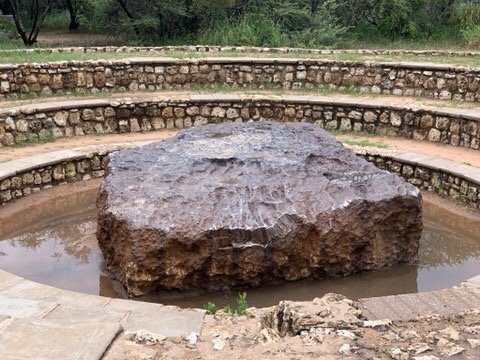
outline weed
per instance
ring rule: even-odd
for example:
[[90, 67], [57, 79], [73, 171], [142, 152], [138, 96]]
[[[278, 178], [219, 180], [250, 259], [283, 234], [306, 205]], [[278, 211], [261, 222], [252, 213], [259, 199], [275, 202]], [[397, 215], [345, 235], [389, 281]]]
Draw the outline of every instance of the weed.
[[203, 307], [204, 310], [206, 310], [207, 314], [212, 315], [217, 314], [215, 313], [219, 310], [218, 309], [214, 303], [209, 301]]
[[[222, 309], [224, 313], [233, 315], [237, 315], [241, 316], [246, 315], [248, 307], [247, 297], [247, 293], [243, 292], [238, 294], [236, 301], [236, 307], [233, 308], [229, 305], [227, 305]], [[212, 315], [219, 311], [218, 307], [213, 302], [209, 301], [203, 307], [204, 310], [206, 310], [207, 314]]]
[[237, 300], [237, 306], [235, 310], [236, 314], [241, 316], [246, 314], [248, 306], [247, 299], [247, 294], [248, 293], [244, 292], [240, 294], [239, 293]]

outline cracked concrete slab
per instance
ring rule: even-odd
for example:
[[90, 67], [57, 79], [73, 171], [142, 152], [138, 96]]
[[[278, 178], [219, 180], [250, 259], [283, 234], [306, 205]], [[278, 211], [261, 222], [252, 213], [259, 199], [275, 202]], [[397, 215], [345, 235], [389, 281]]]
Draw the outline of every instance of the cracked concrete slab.
[[6, 316], [20, 318], [41, 317], [47, 314], [57, 307], [59, 303], [51, 302], [39, 301], [28, 299], [21, 298], [7, 297], [0, 295], [0, 316]]
[[201, 310], [196, 310], [180, 309], [176, 307], [166, 306], [155, 304], [128, 301], [116, 299], [107, 305], [104, 309], [120, 311], [129, 311], [130, 313], [124, 325], [125, 330], [133, 332], [141, 330], [145, 330], [154, 334], [162, 335], [167, 337], [172, 336], [186, 336], [192, 332], [201, 333], [205, 312]]
[[43, 318], [50, 321], [58, 321], [66, 323], [74, 323], [85, 321], [85, 320], [110, 323], [120, 323], [127, 318], [128, 314], [127, 311], [121, 311], [109, 310], [93, 305], [89, 307], [72, 305], [67, 305], [61, 304], [46, 316]]
[[73, 324], [69, 323], [65, 324], [58, 321], [53, 322], [45, 320], [12, 319], [9, 324], [0, 329], [0, 360], [19, 360], [23, 359], [36, 360], [94, 360], [101, 359], [117, 336], [122, 330], [122, 325], [115, 323], [86, 322]]
[[58, 296], [63, 290], [56, 288], [26, 280], [23, 281], [4, 290], [0, 292], [0, 296], [10, 297], [15, 298], [22, 298], [40, 301], [49, 301], [56, 296]]

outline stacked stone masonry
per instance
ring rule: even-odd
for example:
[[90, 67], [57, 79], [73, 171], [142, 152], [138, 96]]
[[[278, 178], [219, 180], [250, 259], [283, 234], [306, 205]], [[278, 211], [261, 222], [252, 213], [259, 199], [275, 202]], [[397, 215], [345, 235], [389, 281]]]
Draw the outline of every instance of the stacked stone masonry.
[[473, 209], [480, 209], [480, 183], [471, 181], [459, 176], [446, 172], [431, 169], [425, 166], [404, 162], [389, 156], [385, 156], [378, 154], [367, 154], [362, 156], [370, 162], [374, 164], [379, 168], [395, 173], [402, 177], [407, 181], [420, 189], [435, 193], [445, 198], [449, 198], [454, 201], [462, 203]]
[[227, 121], [271, 120], [285, 122], [305, 122], [314, 123], [330, 131], [376, 133], [424, 141], [429, 141], [480, 150], [480, 116], [471, 111], [452, 110], [444, 111], [431, 108], [411, 109], [364, 102], [348, 103], [326, 99], [314, 99], [307, 97], [286, 97], [282, 99], [271, 97], [226, 96], [216, 95], [199, 95], [176, 99], [165, 98], [148, 101], [128, 100], [120, 100], [112, 101], [102, 100], [71, 102], [62, 105], [42, 106], [30, 106], [0, 111], [0, 146], [11, 146], [49, 140], [56, 138], [98, 134], [140, 132], [145, 132], [164, 129], [177, 129]]
[[12, 201], [55, 186], [77, 181], [103, 177], [107, 159], [107, 152], [98, 152], [75, 160], [59, 161], [58, 163], [33, 169], [10, 176], [0, 180], [0, 206]]
[[37, 64], [0, 65], [0, 97], [17, 97], [23, 94], [38, 94], [44, 96], [56, 93], [92, 93], [114, 89], [120, 91], [137, 91], [190, 88], [195, 85], [203, 84], [217, 86], [262, 88], [269, 87], [289, 89], [328, 87], [340, 90], [355, 88], [365, 93], [402, 95], [476, 102], [480, 101], [480, 69], [445, 66], [432, 64], [343, 62], [316, 60], [237, 58], [216, 58], [193, 60], [159, 59], [146, 58], [140, 59], [101, 61], [77, 61]]
[[[84, 156], [73, 159], [60, 160], [53, 164], [45, 165], [39, 164], [36, 168], [20, 171], [14, 175], [0, 178], [0, 207], [18, 199], [51, 187], [77, 181], [103, 177], [107, 161], [108, 150], [90, 152]], [[464, 204], [473, 209], [480, 209], [480, 181], [473, 181], [459, 175], [455, 175], [449, 172], [430, 168], [425, 164], [420, 165], [410, 161], [401, 160], [392, 156], [362, 149], [357, 154], [382, 169], [395, 173], [404, 178], [410, 183], [421, 189], [436, 193], [442, 196]]]

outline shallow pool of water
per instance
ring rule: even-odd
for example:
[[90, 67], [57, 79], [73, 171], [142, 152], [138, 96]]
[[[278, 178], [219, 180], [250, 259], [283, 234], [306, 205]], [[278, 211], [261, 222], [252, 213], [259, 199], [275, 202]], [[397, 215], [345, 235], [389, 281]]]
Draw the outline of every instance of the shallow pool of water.
[[[96, 218], [95, 201], [99, 182], [92, 182], [81, 185], [69, 185], [32, 196], [0, 210], [0, 268], [31, 280], [61, 288], [112, 297], [127, 297], [122, 286], [105, 274], [103, 259], [96, 238]], [[273, 305], [282, 300], [310, 300], [330, 292], [340, 293], [353, 299], [434, 290], [449, 287], [480, 273], [480, 216], [470, 213], [433, 196], [429, 195], [424, 198], [424, 218], [425, 228], [420, 245], [419, 264], [415, 266], [403, 265], [340, 279], [322, 280], [307, 280], [248, 290], [248, 305], [260, 307]], [[142, 300], [153, 301], [187, 307], [199, 307], [208, 301], [214, 301], [217, 305], [234, 304], [234, 299], [241, 288], [232, 291], [191, 293], [165, 292]]]

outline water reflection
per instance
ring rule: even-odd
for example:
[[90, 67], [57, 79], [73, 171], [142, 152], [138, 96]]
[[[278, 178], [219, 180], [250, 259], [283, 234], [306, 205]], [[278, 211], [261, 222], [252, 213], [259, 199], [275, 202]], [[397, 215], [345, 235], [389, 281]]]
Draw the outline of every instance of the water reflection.
[[[10, 216], [0, 214], [0, 238], [7, 240], [0, 241], [0, 267], [25, 278], [63, 288], [111, 297], [126, 297], [122, 286], [105, 275], [103, 261], [95, 235], [96, 223], [95, 201], [97, 189], [94, 187], [54, 199], [45, 199], [35, 202], [35, 206], [26, 206]], [[364, 273], [344, 279], [308, 280], [271, 286], [266, 288], [248, 290], [249, 304], [256, 306], [270, 306], [281, 300], [309, 300], [329, 292], [337, 292], [352, 298], [378, 296], [438, 289], [448, 287], [480, 273], [480, 222], [478, 218], [452, 213], [426, 200], [424, 208], [425, 230], [421, 241], [419, 266], [397, 266], [380, 271]], [[185, 306], [199, 306], [212, 299], [219, 305], [230, 303], [240, 289], [227, 292], [195, 293], [165, 292], [142, 300]]]

